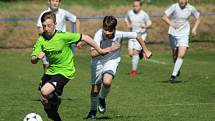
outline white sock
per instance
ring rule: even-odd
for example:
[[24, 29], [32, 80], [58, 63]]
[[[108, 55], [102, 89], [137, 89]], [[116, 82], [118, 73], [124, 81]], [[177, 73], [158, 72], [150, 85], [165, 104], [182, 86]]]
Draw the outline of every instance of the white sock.
[[92, 96], [91, 94], [91, 110], [97, 110], [98, 98], [98, 96]]
[[135, 55], [133, 56], [132, 57], [132, 70], [137, 70], [137, 68], [139, 60], [139, 55]]
[[103, 85], [102, 85], [100, 94], [100, 98], [105, 99], [110, 91], [111, 87], [107, 88]]
[[183, 63], [183, 59], [179, 58], [178, 57], [175, 63], [173, 71], [172, 76], [176, 76], [178, 73], [178, 72], [180, 69]]

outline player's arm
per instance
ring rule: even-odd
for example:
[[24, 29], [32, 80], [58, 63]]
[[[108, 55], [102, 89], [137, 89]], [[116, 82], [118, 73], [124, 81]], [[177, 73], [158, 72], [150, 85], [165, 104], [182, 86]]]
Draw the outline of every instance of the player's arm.
[[38, 63], [38, 61], [43, 59], [45, 55], [45, 54], [42, 50], [42, 45], [40, 39], [41, 38], [39, 38], [34, 45], [33, 50], [31, 56], [31, 63], [34, 64]]
[[80, 33], [80, 20], [77, 18], [78, 17], [73, 14], [67, 11], [65, 11], [66, 19], [73, 23], [74, 23], [76, 28], [74, 29], [76, 29], [76, 33]]
[[146, 25], [145, 23], [142, 27], [146, 29], [150, 29], [152, 26], [152, 21], [150, 19], [149, 15], [147, 13], [145, 16], [145, 21]]
[[143, 49], [144, 58], [147, 59], [148, 59], [152, 56], [152, 52], [148, 50], [148, 48], [146, 46], [144, 41], [139, 33], [138, 33], [136, 38], [137, 40], [140, 44]]
[[199, 27], [201, 20], [200, 16], [199, 18], [196, 19], [194, 26], [192, 30], [192, 33], [194, 36], [197, 35], [197, 28]]
[[[103, 49], [104, 50], [108, 53], [106, 54], [111, 53], [119, 49], [120, 48], [120, 44], [113, 44], [112, 46], [107, 48]], [[102, 54], [97, 53], [99, 52], [94, 49], [91, 50], [91, 55], [93, 58], [98, 56]]]
[[192, 10], [192, 14], [196, 19], [195, 23], [192, 29], [192, 35], [194, 35], [194, 37], [197, 33], [197, 28], [199, 27], [201, 20], [200, 13], [201, 12], [197, 11], [197, 9], [193, 7]]
[[81, 40], [85, 41], [86, 43], [96, 50], [99, 54], [103, 55], [109, 53], [109, 50], [105, 49], [101, 49], [98, 45], [90, 36], [82, 34], [82, 36]]
[[170, 17], [174, 12], [176, 8], [176, 5], [174, 4], [172, 5], [167, 9], [166, 10], [164, 13], [164, 16], [163, 14], [162, 19], [165, 23], [174, 28], [177, 29], [176, 24], [172, 21], [171, 21]]
[[44, 52], [40, 52], [38, 56], [35, 55], [31, 57], [31, 63], [33, 64], [37, 64], [39, 60], [41, 60], [45, 57], [45, 53]]
[[162, 20], [167, 24], [170, 26], [172, 26], [173, 28], [177, 28], [176, 27], [175, 23], [171, 21], [169, 17], [165, 14], [162, 16]]
[[79, 33], [80, 33], [80, 20], [78, 18], [75, 23], [76, 27], [76, 32]]
[[128, 15], [125, 19], [125, 22], [127, 26], [129, 29], [130, 31], [132, 29], [132, 25], [129, 17]]

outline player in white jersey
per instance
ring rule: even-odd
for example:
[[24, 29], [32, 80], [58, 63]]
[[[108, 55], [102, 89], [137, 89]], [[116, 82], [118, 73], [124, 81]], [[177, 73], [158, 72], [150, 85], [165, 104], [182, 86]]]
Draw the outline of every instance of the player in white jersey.
[[[147, 36], [147, 29], [149, 29], [151, 27], [152, 23], [148, 14], [142, 10], [142, 4], [141, 0], [134, 0], [133, 5], [133, 10], [128, 11], [127, 17], [125, 19], [126, 22], [128, 27], [132, 32], [136, 32], [140, 33], [143, 40], [145, 41]], [[132, 59], [131, 63], [132, 68], [131, 69], [130, 76], [133, 76], [137, 74], [137, 69], [139, 60], [142, 59], [142, 53], [141, 51], [142, 49], [140, 45], [136, 39], [130, 39], [128, 43], [128, 49], [129, 55]]]
[[[57, 24], [56, 25], [56, 29], [59, 31], [66, 32], [66, 21], [71, 21], [69, 22], [75, 23], [76, 27], [76, 32], [79, 33], [80, 33], [80, 22], [75, 15], [63, 9], [59, 8], [60, 6], [60, 4], [61, 0], [48, 0], [49, 8], [40, 14], [40, 15], [37, 22], [38, 32], [40, 34], [44, 33], [43, 32], [43, 29], [42, 24], [40, 20], [42, 15], [47, 12], [49, 11], [53, 11], [56, 15], [56, 20]], [[48, 59], [45, 57], [42, 62], [43, 62], [44, 71], [46, 71], [47, 68], [49, 64]]]
[[200, 12], [197, 11], [197, 9], [188, 3], [188, 0], [178, 0], [178, 3], [176, 3], [172, 5], [166, 10], [162, 19], [170, 26], [169, 29], [168, 33], [169, 35], [170, 45], [172, 49], [172, 53], [174, 62], [174, 67], [172, 75], [170, 81], [174, 83], [175, 81], [176, 83], [176, 76], [177, 78], [180, 74], [180, 71], [187, 49], [189, 46], [189, 41], [190, 27], [189, 18], [190, 16], [194, 16], [196, 20], [193, 28], [192, 29], [192, 34], [194, 37], [197, 33], [197, 29], [200, 23]]
[[105, 55], [100, 55], [96, 50], [92, 48], [91, 54], [92, 58], [91, 67], [91, 83], [92, 87], [91, 94], [91, 108], [89, 113], [87, 117], [87, 119], [95, 119], [97, 111], [97, 104], [98, 106], [98, 111], [103, 114], [106, 110], [106, 106], [105, 99], [110, 91], [112, 81], [116, 73], [120, 60], [120, 46], [116, 46], [121, 44], [123, 39], [137, 39], [143, 49], [144, 56], [147, 60], [152, 54], [146, 47], [144, 42], [140, 34], [135, 32], [126, 32], [118, 31], [116, 30], [117, 20], [115, 17], [111, 16], [106, 16], [103, 21], [103, 28], [97, 31], [95, 35], [94, 40], [103, 49], [108, 49], [112, 52]]

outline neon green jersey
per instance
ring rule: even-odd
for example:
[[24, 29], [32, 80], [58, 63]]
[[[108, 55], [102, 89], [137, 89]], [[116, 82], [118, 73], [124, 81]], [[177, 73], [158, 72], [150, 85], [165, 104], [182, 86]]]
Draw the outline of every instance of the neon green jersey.
[[47, 59], [48, 57], [49, 62], [49, 66], [45, 74], [51, 75], [60, 74], [64, 76], [69, 79], [73, 79], [74, 78], [75, 70], [73, 55], [71, 48], [71, 45], [81, 40], [81, 34], [72, 33], [68, 32], [55, 32], [55, 33], [51, 39], [47, 39], [41, 35], [38, 39], [33, 48], [33, 52], [32, 52], [31, 56], [38, 56], [40, 52], [45, 52]]

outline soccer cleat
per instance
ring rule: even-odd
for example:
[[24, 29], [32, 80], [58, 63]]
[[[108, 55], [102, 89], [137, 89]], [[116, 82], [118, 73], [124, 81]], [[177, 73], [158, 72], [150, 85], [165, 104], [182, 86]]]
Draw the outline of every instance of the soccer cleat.
[[139, 59], [142, 60], [143, 58], [143, 49], [141, 49], [141, 51], [139, 53]]
[[137, 75], [137, 71], [135, 70], [130, 70], [132, 71], [128, 74], [131, 76], [133, 76]]
[[101, 113], [105, 113], [106, 111], [106, 104], [105, 99], [99, 98], [99, 100], [98, 111]]
[[88, 117], [87, 115], [86, 119], [90, 119], [91, 120], [96, 119], [97, 110], [92, 110], [88, 113]]
[[176, 82], [176, 78], [178, 77], [174, 76], [171, 76], [170, 81], [171, 83], [175, 83]]

